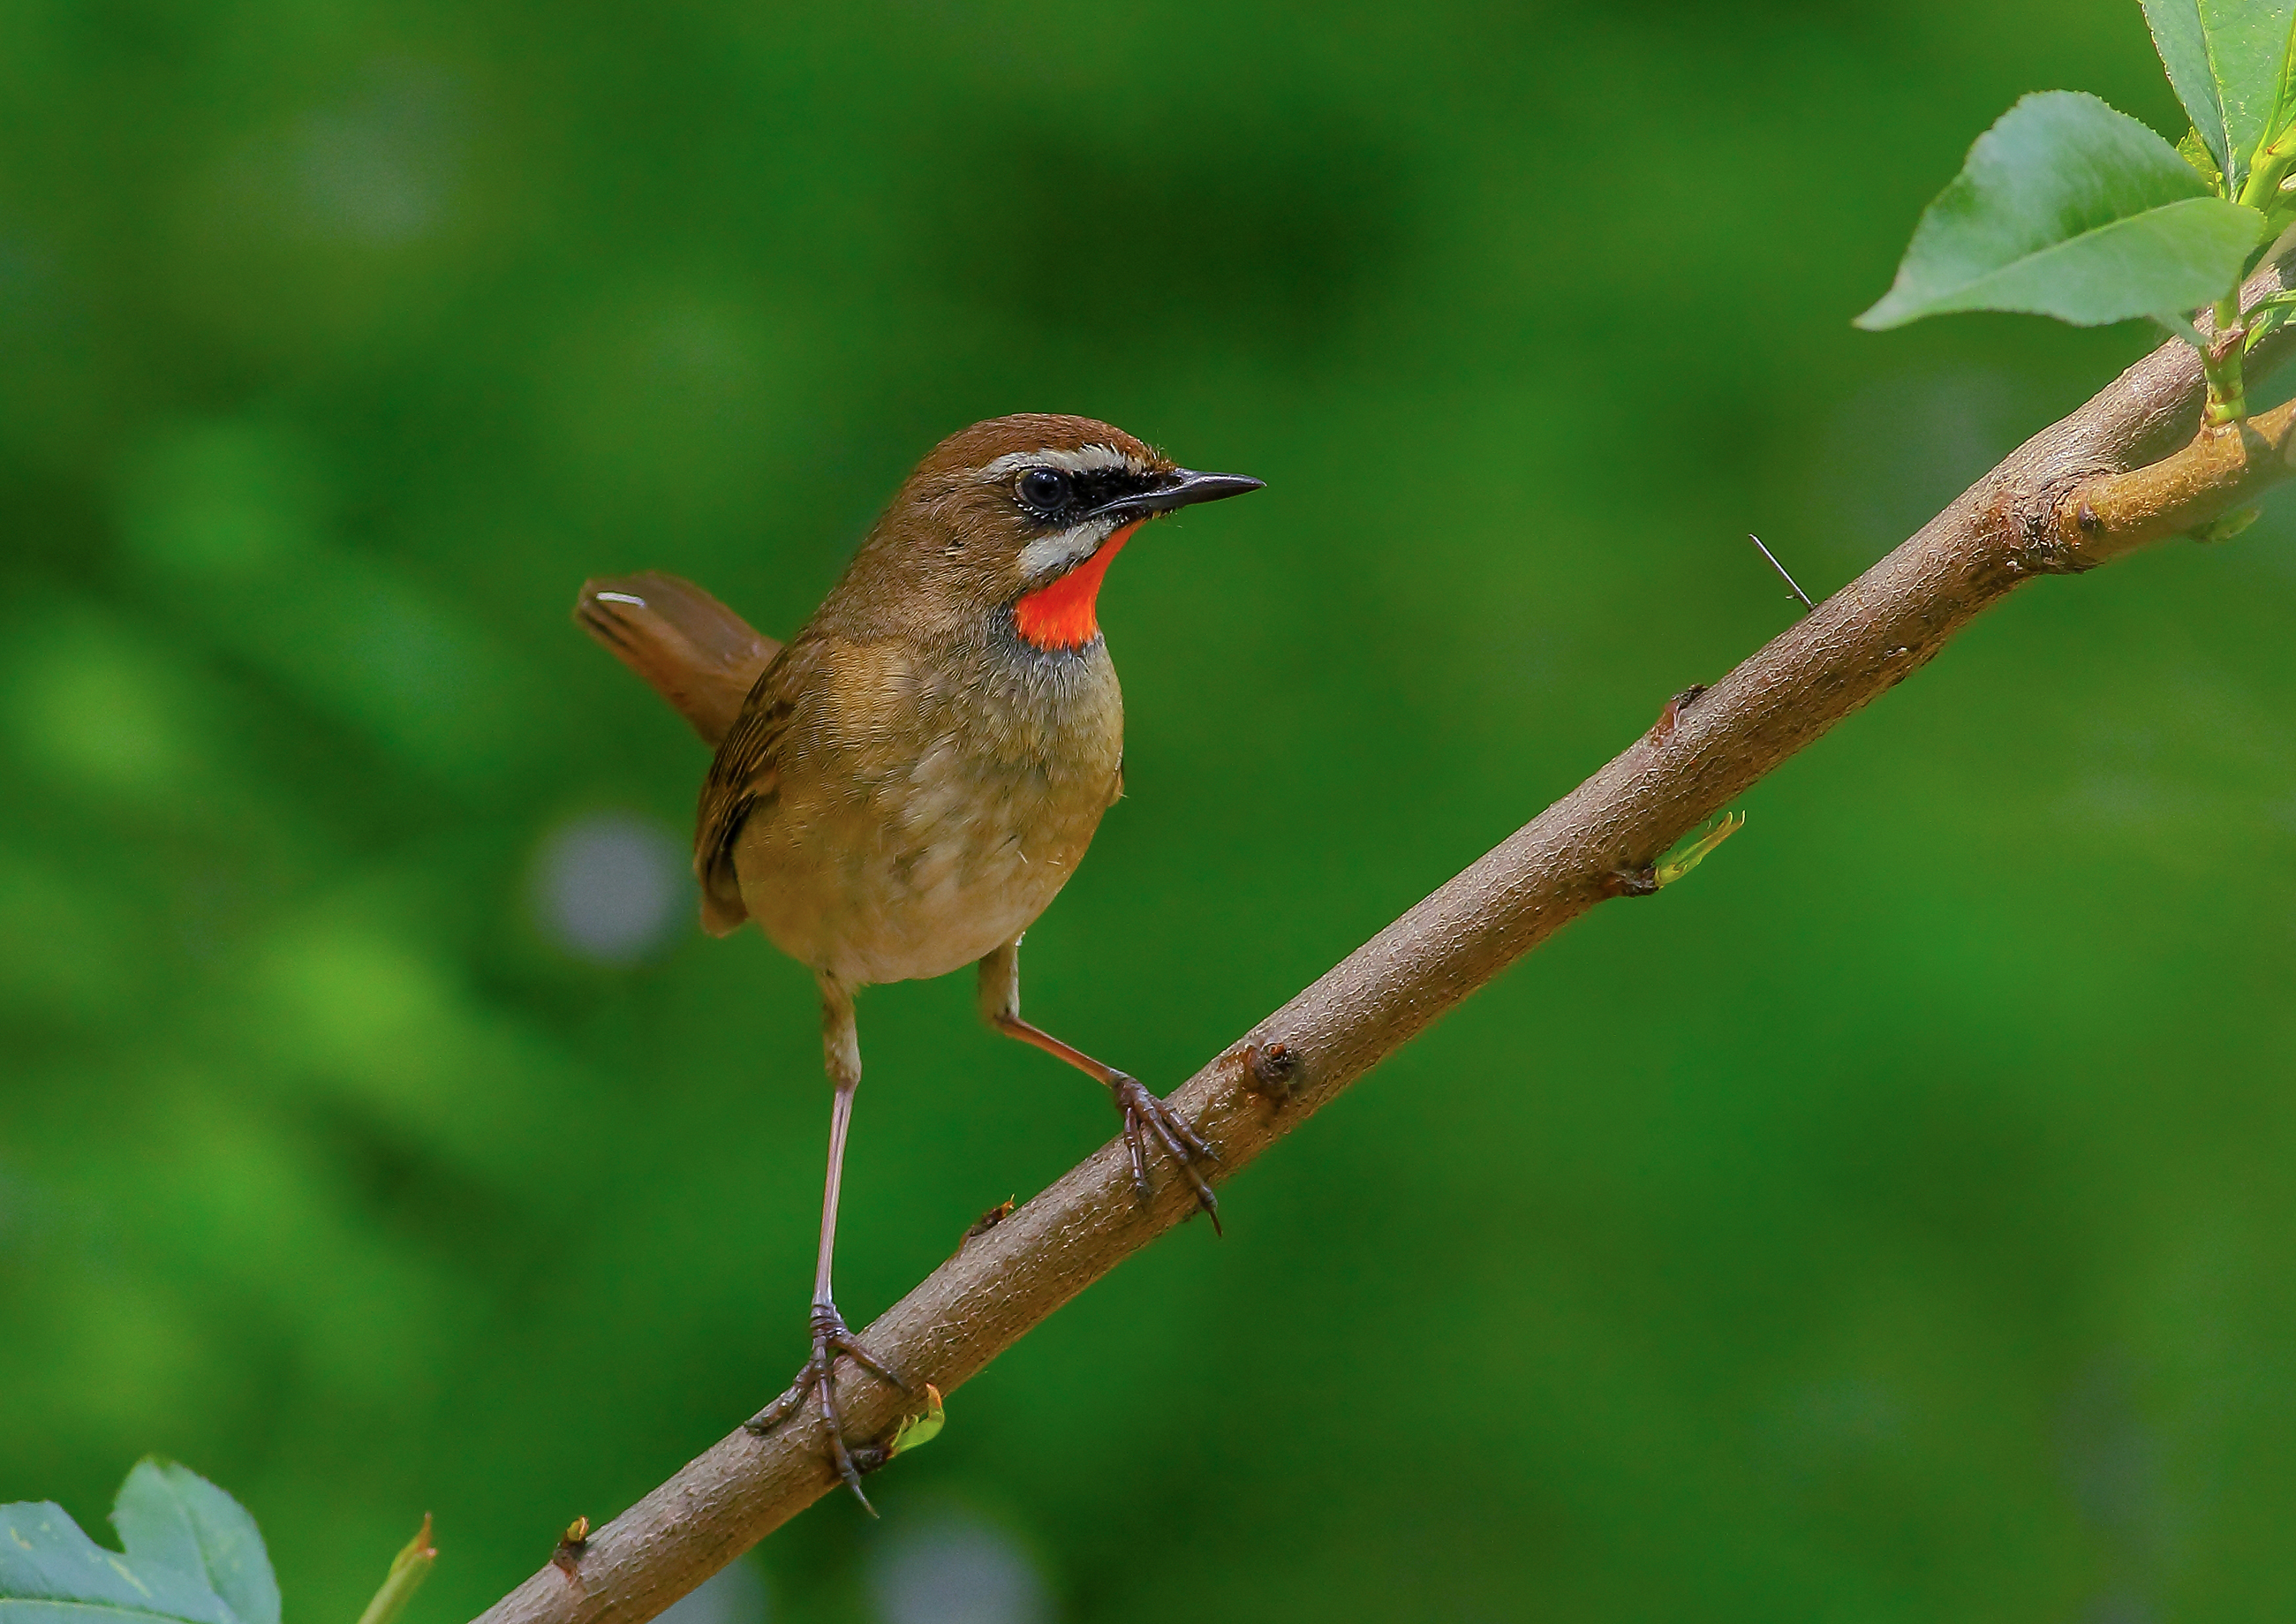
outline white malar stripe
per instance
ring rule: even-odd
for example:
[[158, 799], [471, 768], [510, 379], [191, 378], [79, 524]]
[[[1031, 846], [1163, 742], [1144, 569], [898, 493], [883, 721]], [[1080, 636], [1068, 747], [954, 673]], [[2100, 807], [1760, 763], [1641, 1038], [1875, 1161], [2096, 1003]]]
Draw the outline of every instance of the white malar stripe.
[[1030, 467], [1049, 467], [1072, 472], [1119, 469], [1144, 473], [1150, 471], [1142, 463], [1113, 447], [1095, 444], [1070, 450], [1047, 447], [1030, 452], [1006, 454], [980, 469], [980, 478], [993, 480]]
[[1113, 532], [1118, 521], [1112, 517], [1091, 521], [1054, 534], [1038, 537], [1025, 545], [1019, 555], [1024, 581], [1066, 569], [1091, 555]]

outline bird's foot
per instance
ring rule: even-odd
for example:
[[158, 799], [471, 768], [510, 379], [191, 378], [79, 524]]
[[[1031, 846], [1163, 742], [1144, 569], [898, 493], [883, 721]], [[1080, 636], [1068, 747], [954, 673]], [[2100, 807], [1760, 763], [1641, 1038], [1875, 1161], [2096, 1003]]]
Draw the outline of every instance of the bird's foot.
[[1199, 1209], [1210, 1218], [1217, 1235], [1221, 1232], [1218, 1201], [1200, 1169], [1201, 1163], [1218, 1160], [1217, 1152], [1198, 1136], [1179, 1112], [1130, 1076], [1114, 1071], [1109, 1084], [1115, 1103], [1124, 1118], [1123, 1137], [1128, 1147], [1136, 1191], [1144, 1202], [1151, 1193], [1146, 1165], [1151, 1135], [1168, 1155], [1193, 1190]]
[[906, 1395], [914, 1392], [908, 1383], [866, 1349], [853, 1336], [832, 1302], [816, 1302], [810, 1316], [812, 1355], [790, 1388], [743, 1424], [748, 1431], [763, 1437], [800, 1411], [808, 1397], [817, 1398], [826, 1431], [832, 1460], [843, 1481], [873, 1517], [876, 1514], [860, 1484], [863, 1473], [883, 1464], [888, 1454], [882, 1449], [849, 1444], [835, 1399], [833, 1367], [840, 1354]]

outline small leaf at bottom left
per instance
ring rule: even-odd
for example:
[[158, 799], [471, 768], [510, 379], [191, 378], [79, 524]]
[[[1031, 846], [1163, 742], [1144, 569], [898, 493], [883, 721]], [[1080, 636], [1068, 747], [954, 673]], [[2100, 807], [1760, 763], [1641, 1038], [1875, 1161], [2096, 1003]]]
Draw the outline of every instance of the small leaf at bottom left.
[[112, 1517], [130, 1561], [143, 1567], [155, 1566], [200, 1576], [241, 1624], [280, 1624], [281, 1599], [266, 1549], [254, 1519], [228, 1494], [185, 1466], [149, 1457], [133, 1469], [116, 1497]]
[[20, 1503], [0, 1506], [0, 1624], [278, 1624], [276, 1584], [253, 1523], [227, 1495], [184, 1469], [146, 1461], [124, 1484], [116, 1513], [127, 1544], [126, 1554], [99, 1546], [55, 1503]]

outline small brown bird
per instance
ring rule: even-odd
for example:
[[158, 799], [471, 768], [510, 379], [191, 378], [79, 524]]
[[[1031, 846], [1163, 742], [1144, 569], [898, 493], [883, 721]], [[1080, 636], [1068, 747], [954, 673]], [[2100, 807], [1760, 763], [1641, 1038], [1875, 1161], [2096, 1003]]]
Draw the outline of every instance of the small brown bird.
[[655, 573], [586, 582], [576, 620], [667, 698], [717, 751], [701, 794], [694, 860], [705, 928], [724, 936], [753, 919], [776, 946], [814, 971], [822, 994], [825, 1059], [833, 1100], [808, 1360], [792, 1387], [748, 1423], [769, 1431], [817, 1395], [837, 1472], [867, 1506], [836, 1408], [832, 1367], [840, 1354], [906, 1392], [909, 1386], [853, 1337], [832, 1300], [832, 1265], [842, 1155], [861, 1066], [853, 1001], [862, 985], [940, 975], [977, 962], [980, 1010], [989, 1024], [1076, 1067], [1109, 1089], [1122, 1120], [1136, 1188], [1145, 1197], [1152, 1144], [1168, 1154], [1217, 1228], [1217, 1202], [1201, 1167], [1212, 1153], [1180, 1115], [1141, 1084], [1022, 1020], [1016, 958], [1022, 934], [1068, 881], [1122, 783], [1122, 697], [1096, 619], [1096, 595], [1110, 562], [1150, 517], [1261, 488], [1259, 480], [1181, 469], [1130, 434], [1085, 417], [1021, 414], [978, 423], [942, 441], [913, 472], [809, 623], [784, 649], [690, 582]]

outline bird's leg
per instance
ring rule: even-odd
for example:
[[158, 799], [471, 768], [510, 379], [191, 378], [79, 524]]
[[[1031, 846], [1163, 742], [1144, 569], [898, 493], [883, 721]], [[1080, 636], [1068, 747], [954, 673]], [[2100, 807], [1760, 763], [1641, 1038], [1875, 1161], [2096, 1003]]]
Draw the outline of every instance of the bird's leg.
[[875, 1513], [861, 1487], [861, 1472], [845, 1437], [835, 1398], [834, 1364], [840, 1354], [906, 1394], [912, 1390], [906, 1382], [868, 1351], [851, 1334], [832, 1299], [832, 1271], [843, 1155], [860, 1066], [852, 988], [824, 976], [820, 979], [824, 1005], [824, 1039], [826, 1067], [834, 1093], [815, 1291], [810, 1311], [811, 1356], [791, 1387], [744, 1424], [752, 1433], [767, 1434], [800, 1409], [808, 1395], [816, 1397], [825, 1423], [831, 1454], [840, 1476], [873, 1517]]
[[1019, 938], [980, 960], [979, 1004], [982, 1017], [998, 1031], [1032, 1046], [1077, 1068], [1108, 1088], [1123, 1120], [1123, 1136], [1128, 1151], [1135, 1189], [1142, 1200], [1148, 1198], [1147, 1154], [1152, 1133], [1192, 1186], [1200, 1209], [1209, 1216], [1217, 1234], [1220, 1230], [1218, 1202], [1198, 1164], [1217, 1159], [1217, 1152], [1197, 1135], [1182, 1115], [1130, 1076], [1104, 1064], [1021, 1018], [1018, 962]]

